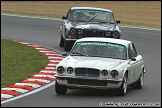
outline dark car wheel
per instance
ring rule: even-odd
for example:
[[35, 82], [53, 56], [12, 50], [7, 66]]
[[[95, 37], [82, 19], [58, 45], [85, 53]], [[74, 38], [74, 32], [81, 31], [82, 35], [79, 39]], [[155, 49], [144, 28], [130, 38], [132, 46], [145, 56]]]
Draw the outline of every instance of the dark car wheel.
[[143, 85], [144, 81], [144, 72], [143, 70], [137, 82], [132, 85], [132, 88], [137, 89], [141, 89]]
[[127, 75], [125, 74], [123, 78], [123, 80], [121, 86], [118, 88], [116, 93], [118, 94], [116, 95], [123, 96], [126, 94], [127, 88]]
[[64, 39], [61, 35], [60, 40], [59, 46], [61, 47], [64, 47]]
[[61, 85], [60, 86], [56, 80], [55, 85], [55, 90], [57, 94], [66, 94], [67, 90], [67, 87]]
[[65, 39], [64, 46], [64, 50], [66, 51], [70, 51], [73, 45], [73, 42], [69, 41], [66, 41]]

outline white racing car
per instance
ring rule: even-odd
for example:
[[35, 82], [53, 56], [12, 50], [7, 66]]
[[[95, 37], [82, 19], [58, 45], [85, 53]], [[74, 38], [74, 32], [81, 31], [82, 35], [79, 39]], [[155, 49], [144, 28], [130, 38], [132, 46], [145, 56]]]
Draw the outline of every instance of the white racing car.
[[77, 88], [94, 89], [115, 89], [117, 94], [120, 95], [125, 95], [127, 88], [128, 85], [134, 87], [132, 88], [138, 89], [142, 88], [144, 80], [144, 76], [145, 70], [144, 62], [141, 55], [138, 55], [138, 54], [134, 45], [131, 41], [119, 39], [94, 37], [90, 37], [86, 38], [78, 39], [74, 44], [68, 56], [66, 57], [57, 65], [56, 70], [56, 74], [54, 75], [56, 78], [55, 86], [55, 90], [57, 94], [66, 94], [68, 88], [69, 89]]

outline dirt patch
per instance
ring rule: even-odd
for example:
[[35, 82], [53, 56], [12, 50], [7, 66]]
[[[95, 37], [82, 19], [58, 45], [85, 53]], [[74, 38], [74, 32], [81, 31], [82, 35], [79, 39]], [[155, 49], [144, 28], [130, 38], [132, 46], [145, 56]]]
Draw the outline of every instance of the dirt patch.
[[43, 16], [47, 16], [56, 18], [60, 18], [63, 16], [65, 16], [69, 8], [73, 7], [74, 6], [87, 6], [104, 8], [112, 10], [114, 14], [116, 20], [120, 20], [121, 22], [121, 24], [128, 24], [132, 25], [145, 26], [156, 27], [161, 28], [161, 1], [1, 1], [1, 12], [19, 14], [34, 15]]

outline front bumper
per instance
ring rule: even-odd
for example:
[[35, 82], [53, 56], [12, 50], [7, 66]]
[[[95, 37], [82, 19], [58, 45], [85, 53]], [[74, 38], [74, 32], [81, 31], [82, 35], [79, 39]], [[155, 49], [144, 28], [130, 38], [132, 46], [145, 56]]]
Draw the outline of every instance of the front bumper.
[[117, 80], [105, 79], [107, 80], [103, 79], [104, 80], [100, 79], [90, 78], [77, 77], [57, 76], [57, 77], [55, 76], [58, 83], [58, 84], [63, 85], [69, 88], [82, 88], [97, 89], [115, 89], [120, 87], [122, 82], [122, 80]]

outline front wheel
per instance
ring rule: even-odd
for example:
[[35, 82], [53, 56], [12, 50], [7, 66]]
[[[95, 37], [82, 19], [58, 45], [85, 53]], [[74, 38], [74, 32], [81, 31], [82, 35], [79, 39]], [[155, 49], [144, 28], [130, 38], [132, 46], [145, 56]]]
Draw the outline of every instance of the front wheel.
[[141, 89], [144, 83], [144, 72], [143, 70], [137, 82], [132, 85], [132, 88], [137, 89]]
[[63, 86], [64, 85], [59, 85], [57, 81], [55, 81], [55, 90], [57, 94], [66, 94], [67, 91], [67, 87]]
[[66, 41], [65, 39], [64, 46], [64, 50], [66, 51], [70, 51], [74, 43], [75, 42], [70, 41]]
[[61, 47], [64, 47], [64, 41], [65, 41], [63, 37], [61, 35], [60, 40], [59, 46]]
[[123, 78], [122, 84], [121, 85], [117, 90], [117, 95], [124, 96], [126, 94], [127, 88], [127, 75], [125, 74]]

